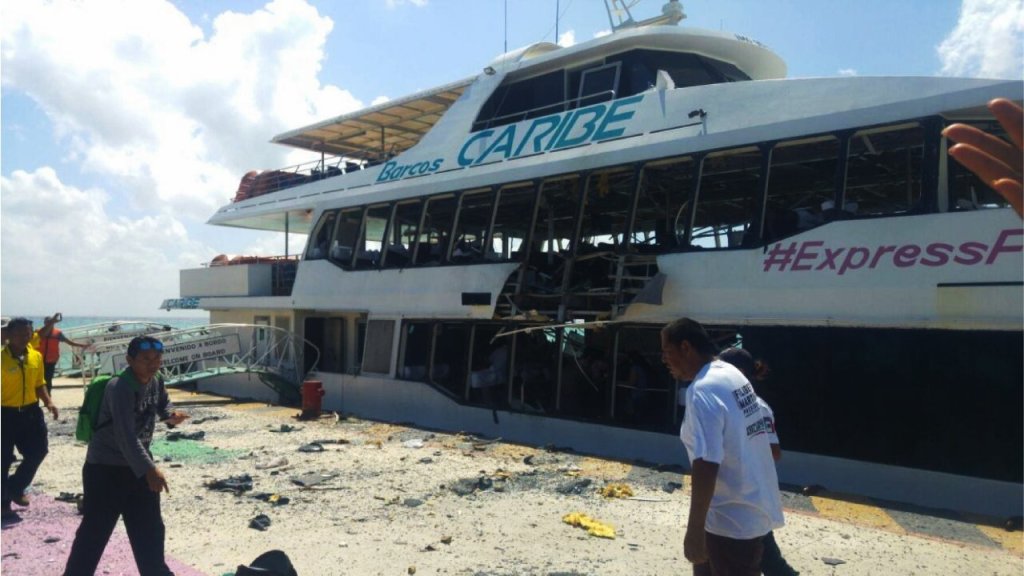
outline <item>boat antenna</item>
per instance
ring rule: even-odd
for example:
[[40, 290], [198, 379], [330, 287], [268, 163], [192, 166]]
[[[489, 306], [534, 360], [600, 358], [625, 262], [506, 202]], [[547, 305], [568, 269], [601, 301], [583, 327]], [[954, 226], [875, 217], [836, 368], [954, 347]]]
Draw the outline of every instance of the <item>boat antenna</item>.
[[508, 33], [507, 14], [508, 0], [504, 0], [504, 48], [503, 53], [508, 53]]
[[556, 0], [556, 10], [555, 33], [555, 42], [558, 43], [559, 31], [559, 0]]
[[[620, 29], [656, 25], [675, 24], [686, 18], [679, 0], [669, 0], [662, 8], [661, 15], [643, 20], [638, 22], [633, 19], [630, 10], [641, 0], [605, 0], [606, 9], [608, 14], [610, 25], [613, 32]], [[615, 23], [616, 18], [619, 24]]]

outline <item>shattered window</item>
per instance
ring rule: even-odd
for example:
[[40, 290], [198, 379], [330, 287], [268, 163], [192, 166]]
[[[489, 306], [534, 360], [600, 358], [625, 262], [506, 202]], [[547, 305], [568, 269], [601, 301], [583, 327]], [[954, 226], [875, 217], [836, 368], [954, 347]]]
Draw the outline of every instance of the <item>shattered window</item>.
[[637, 205], [637, 210], [630, 244], [640, 253], [655, 253], [673, 250], [686, 245], [686, 237], [695, 189], [697, 164], [692, 156], [657, 161], [644, 166]]
[[328, 254], [331, 239], [334, 232], [334, 227], [337, 221], [338, 210], [324, 212], [322, 215], [314, 233], [310, 235], [306, 255], [306, 260], [326, 259]]
[[841, 216], [849, 218], [860, 216], [880, 216], [919, 211], [921, 206], [924, 142], [924, 130], [918, 123], [860, 130], [850, 140], [844, 202], [835, 208], [842, 211]]
[[423, 220], [423, 226], [419, 233], [419, 239], [415, 261], [416, 265], [436, 265], [448, 262], [450, 236], [452, 232], [457, 204], [455, 195], [445, 195], [428, 199]]
[[465, 193], [461, 195], [458, 216], [458, 222], [455, 235], [455, 242], [451, 256], [452, 262], [459, 263], [465, 263], [482, 261], [484, 257], [484, 247], [487, 233], [490, 228], [494, 205], [495, 192], [489, 189], [482, 191]]
[[722, 249], [756, 245], [757, 220], [762, 212], [756, 202], [760, 196], [762, 152], [756, 147], [747, 147], [716, 152], [704, 158], [698, 198], [692, 233], [691, 245], [706, 249]]
[[403, 328], [402, 356], [398, 378], [405, 380], [428, 382], [428, 377], [433, 340], [434, 326], [432, 322], [406, 322]]
[[368, 207], [364, 220], [354, 267], [358, 269], [370, 269], [379, 267], [381, 257], [381, 250], [385, 239], [384, 237], [390, 217], [391, 209], [390, 205]]
[[533, 216], [536, 196], [536, 188], [531, 182], [506, 186], [499, 191], [497, 208], [489, 250], [485, 255], [485, 259], [504, 261], [521, 259]]
[[345, 267], [352, 267], [356, 245], [359, 238], [363, 209], [358, 207], [341, 210], [338, 220], [333, 240], [327, 257], [333, 262]]
[[370, 319], [367, 325], [363, 354], [362, 370], [369, 373], [386, 374], [390, 373], [390, 364], [395, 320], [374, 320]]
[[402, 202], [397, 205], [392, 225], [389, 232], [387, 251], [384, 261], [384, 266], [391, 268], [401, 268], [410, 264], [418, 233], [420, 219], [422, 212], [422, 203], [419, 199], [409, 202]]
[[767, 206], [764, 221], [764, 238], [766, 242], [772, 242], [815, 227], [824, 223], [823, 210], [834, 204], [836, 188], [836, 171], [839, 159], [840, 141], [833, 136], [822, 136], [797, 141], [780, 143], [772, 151], [771, 163], [768, 181]]

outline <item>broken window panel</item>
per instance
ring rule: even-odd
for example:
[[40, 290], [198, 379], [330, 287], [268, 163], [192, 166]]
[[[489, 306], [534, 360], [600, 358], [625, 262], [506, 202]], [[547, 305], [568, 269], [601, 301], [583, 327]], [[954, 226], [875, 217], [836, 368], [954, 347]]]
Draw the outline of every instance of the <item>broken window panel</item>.
[[833, 136], [821, 136], [798, 141], [780, 143], [773, 149], [768, 182], [767, 206], [764, 219], [764, 238], [766, 242], [772, 242], [808, 230], [824, 223], [822, 211], [834, 204], [836, 184], [836, 172], [839, 161], [840, 141]]
[[850, 141], [844, 203], [834, 208], [840, 211], [839, 217], [848, 218], [863, 216], [873, 217], [908, 213], [921, 210], [922, 183], [924, 144], [924, 131], [918, 123], [861, 130], [854, 134]]
[[470, 362], [469, 352], [471, 348], [470, 343], [471, 325], [464, 323], [452, 323], [447, 322], [437, 324], [434, 341], [430, 378], [430, 382], [436, 385], [456, 398], [462, 400], [466, 399], [468, 371]]
[[327, 259], [330, 245], [334, 232], [334, 228], [337, 221], [338, 210], [328, 211], [323, 213], [318, 223], [314, 232], [310, 237], [309, 243], [307, 247], [306, 256], [306, 260]]
[[401, 345], [402, 355], [399, 365], [398, 378], [405, 380], [428, 382], [428, 378], [433, 340], [434, 324], [430, 322], [415, 322], [411, 321], [405, 323], [403, 327], [403, 336]]
[[366, 329], [365, 344], [363, 351], [362, 371], [370, 373], [383, 374], [390, 374], [390, 366], [395, 320], [369, 320]]
[[511, 408], [525, 412], [546, 413], [554, 413], [556, 404], [557, 368], [558, 353], [556, 331], [552, 329], [538, 329], [527, 332], [522, 332], [506, 338], [515, 338], [514, 349], [513, 378]]
[[451, 257], [453, 263], [469, 263], [482, 261], [484, 257], [484, 246], [493, 215], [495, 194], [494, 190], [488, 189], [482, 191], [468, 192], [461, 195], [454, 245]]
[[392, 209], [390, 205], [380, 205], [367, 208], [354, 265], [355, 269], [373, 269], [379, 266], [381, 258], [381, 253]]
[[629, 244], [639, 253], [657, 253], [674, 250], [688, 245], [686, 236], [689, 227], [693, 197], [695, 193], [697, 170], [697, 163], [693, 157], [688, 156], [652, 162], [644, 166], [634, 222]]
[[691, 245], [706, 249], [725, 249], [756, 245], [757, 222], [761, 212], [758, 202], [761, 190], [762, 153], [758, 147], [749, 146], [712, 153], [704, 158], [692, 234]]
[[388, 236], [387, 252], [384, 261], [384, 266], [390, 268], [402, 268], [410, 264], [418, 233], [423, 203], [419, 200], [398, 203], [395, 209], [395, 215]]
[[[948, 156], [945, 160], [948, 173], [948, 186], [949, 194], [948, 211], [959, 211], [1008, 207], [1009, 205], [1003, 197], [979, 179], [976, 175], [954, 159]], [[1008, 141], [1008, 137], [1005, 131], [997, 121], [988, 121], [966, 122], [978, 129]], [[956, 143], [949, 141], [946, 148]]]
[[508, 395], [510, 375], [512, 338], [508, 337], [496, 337], [503, 329], [503, 325], [493, 324], [476, 324], [472, 335], [473, 345], [471, 364], [469, 398], [470, 402], [488, 407], [506, 407], [508, 403]]
[[329, 259], [333, 262], [347, 268], [352, 266], [357, 242], [359, 238], [363, 213], [363, 208], [357, 208], [343, 209], [340, 213], [333, 240], [329, 252]]
[[561, 360], [560, 413], [572, 417], [594, 420], [601, 420], [607, 418], [609, 411], [609, 400], [611, 393], [612, 367], [608, 331], [581, 326], [561, 328]]
[[682, 412], [679, 406], [679, 395], [685, 392], [671, 377], [660, 358], [660, 329], [656, 327], [639, 327], [627, 326], [618, 328], [615, 336], [616, 356], [614, 396], [611, 401], [613, 406], [613, 420], [617, 423], [637, 428], [660, 431], [676, 430], [682, 418]]
[[420, 230], [415, 262], [418, 265], [436, 265], [448, 262], [449, 245], [457, 206], [456, 197], [452, 195], [444, 195], [428, 199], [423, 220], [422, 229]]
[[522, 183], [503, 187], [498, 194], [498, 203], [489, 250], [485, 255], [485, 259], [498, 261], [521, 260], [533, 216], [536, 197], [536, 186], [532, 183]]

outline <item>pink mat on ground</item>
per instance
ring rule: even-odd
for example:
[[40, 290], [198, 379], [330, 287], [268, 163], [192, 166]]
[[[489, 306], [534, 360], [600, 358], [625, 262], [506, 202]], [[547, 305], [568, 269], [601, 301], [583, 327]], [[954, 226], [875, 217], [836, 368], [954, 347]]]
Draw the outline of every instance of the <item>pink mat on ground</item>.
[[[43, 494], [35, 494], [29, 508], [16, 508], [22, 520], [16, 523], [4, 522], [0, 536], [0, 547], [2, 551], [0, 558], [0, 573], [22, 576], [56, 576], [62, 574], [81, 518], [77, 513], [75, 504], [57, 501]], [[115, 576], [134, 576], [138, 574], [128, 539], [123, 529], [123, 525], [119, 523], [106, 548], [96, 574]], [[168, 556], [166, 562], [176, 576], [204, 576], [203, 573]]]

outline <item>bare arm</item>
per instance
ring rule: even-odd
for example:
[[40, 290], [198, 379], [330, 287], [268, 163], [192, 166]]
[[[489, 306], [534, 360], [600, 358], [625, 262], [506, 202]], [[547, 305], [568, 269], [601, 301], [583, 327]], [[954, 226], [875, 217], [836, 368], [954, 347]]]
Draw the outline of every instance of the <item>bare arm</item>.
[[684, 540], [684, 554], [687, 560], [694, 564], [700, 564], [708, 560], [705, 536], [705, 526], [707, 514], [713, 497], [719, 468], [719, 464], [699, 459], [693, 461], [691, 492], [691, 500], [686, 532]]
[[59, 412], [57, 408], [53, 403], [51, 398], [44, 383], [41, 385], [36, 387], [35, 391], [38, 398], [42, 400], [44, 405], [50, 412], [55, 421], [59, 416]]

